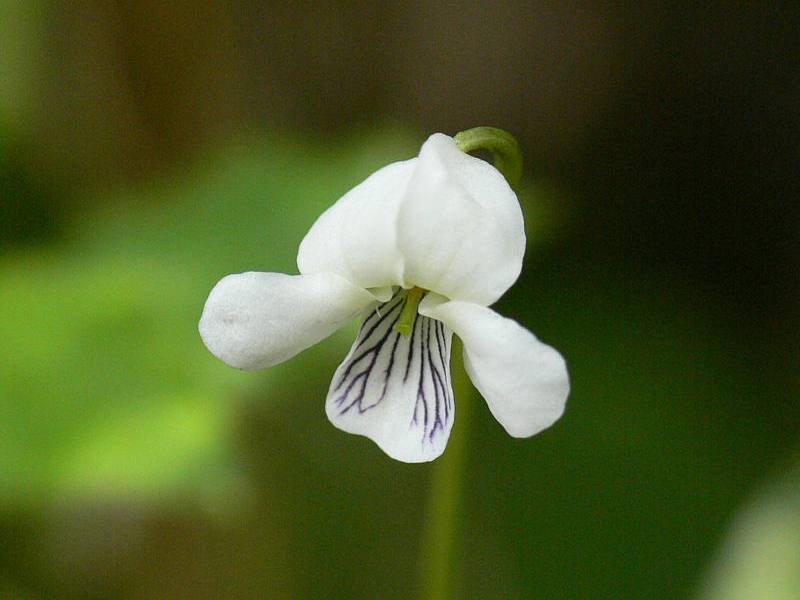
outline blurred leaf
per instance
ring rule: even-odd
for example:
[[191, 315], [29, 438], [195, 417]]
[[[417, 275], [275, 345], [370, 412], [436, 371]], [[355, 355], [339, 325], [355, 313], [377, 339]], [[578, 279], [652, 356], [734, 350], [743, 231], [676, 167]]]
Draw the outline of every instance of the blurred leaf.
[[37, 97], [33, 92], [34, 85], [40, 75], [41, 44], [44, 33], [45, 17], [43, 9], [43, 3], [38, 0], [0, 0], [0, 82], [0, 125], [7, 124], [21, 125], [30, 115], [32, 107], [31, 103]]
[[242, 141], [221, 154], [206, 157], [183, 177], [105, 201], [103, 209], [75, 220], [70, 244], [49, 250], [9, 254], [0, 259], [0, 385], [0, 502], [94, 492], [161, 495], [205, 485], [208, 474], [233, 468], [227, 438], [230, 398], [264, 376], [232, 370], [207, 353], [197, 333], [196, 324], [208, 291], [220, 277], [232, 271], [263, 270], [295, 272], [294, 259], [300, 239], [319, 213], [378, 164], [404, 157], [402, 136], [361, 140], [357, 146], [333, 148], [313, 147], [292, 140]]
[[764, 490], [739, 513], [733, 523], [727, 540], [703, 591], [699, 596], [703, 600], [793, 600], [800, 597], [800, 462], [795, 462], [794, 466]]

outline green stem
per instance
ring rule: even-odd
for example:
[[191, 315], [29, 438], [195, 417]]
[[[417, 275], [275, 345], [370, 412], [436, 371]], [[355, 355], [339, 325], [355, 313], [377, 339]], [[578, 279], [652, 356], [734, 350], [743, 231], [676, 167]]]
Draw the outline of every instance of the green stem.
[[463, 152], [467, 153], [477, 150], [486, 150], [491, 152], [495, 168], [503, 174], [511, 187], [516, 189], [522, 174], [522, 167], [523, 163], [521, 150], [517, 141], [511, 134], [501, 129], [490, 127], [476, 127], [457, 133], [454, 138], [458, 146]]
[[454, 367], [452, 373], [452, 380], [454, 384], [454, 395], [457, 400], [457, 416], [445, 454], [434, 463], [430, 488], [430, 494], [420, 559], [421, 578], [421, 597], [430, 600], [446, 600], [454, 597], [454, 583], [460, 567], [456, 552], [463, 506], [461, 501], [467, 454], [467, 442], [472, 404], [472, 387], [461, 362], [461, 342], [455, 337], [452, 350]]

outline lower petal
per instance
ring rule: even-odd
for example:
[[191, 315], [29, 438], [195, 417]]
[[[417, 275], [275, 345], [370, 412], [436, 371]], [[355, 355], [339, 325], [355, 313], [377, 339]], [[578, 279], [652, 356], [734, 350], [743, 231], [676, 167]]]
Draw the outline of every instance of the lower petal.
[[454, 406], [449, 367], [452, 333], [443, 323], [417, 314], [409, 336], [404, 336], [393, 329], [405, 304], [406, 290], [399, 290], [389, 302], [379, 306], [365, 318], [355, 342], [347, 356], [335, 373], [327, 396], [326, 411], [331, 423], [345, 431], [369, 437], [392, 458], [406, 462], [423, 462], [433, 460], [443, 452], [454, 420]]
[[518, 437], [529, 437], [550, 426], [563, 414], [569, 390], [569, 379], [564, 359], [555, 349], [541, 342], [529, 331], [511, 319], [505, 318], [488, 308], [467, 302], [443, 301], [437, 304], [436, 297], [429, 297], [420, 306], [420, 312], [444, 322], [463, 340], [465, 367], [474, 384], [486, 400], [492, 413], [511, 436]]
[[375, 299], [373, 295], [334, 274], [324, 273], [294, 276], [279, 273], [248, 272], [226, 276], [218, 282], [209, 295], [199, 323], [200, 334], [208, 349], [216, 356], [233, 367], [250, 370], [271, 366], [284, 361], [330, 335]]

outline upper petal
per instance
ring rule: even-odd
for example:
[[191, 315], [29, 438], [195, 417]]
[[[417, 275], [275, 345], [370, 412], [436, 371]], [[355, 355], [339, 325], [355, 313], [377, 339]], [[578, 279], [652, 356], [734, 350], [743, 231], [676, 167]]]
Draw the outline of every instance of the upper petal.
[[465, 367], [475, 386], [485, 398], [492, 413], [511, 436], [528, 437], [552, 425], [563, 413], [569, 390], [569, 380], [564, 359], [555, 349], [541, 342], [529, 331], [511, 319], [503, 317], [492, 310], [472, 303], [445, 301], [430, 295], [420, 304], [420, 313], [442, 321], [463, 339]]
[[375, 172], [364, 181], [348, 192], [318, 218], [300, 245], [297, 261], [300, 272], [304, 274], [319, 272], [333, 272], [364, 288], [368, 288], [397, 285], [401, 283], [403, 263], [396, 241], [396, 224], [398, 209], [404, 197], [408, 182], [417, 159], [390, 164]]
[[520, 273], [525, 245], [524, 223], [518, 200], [503, 176], [491, 165], [460, 150], [453, 139], [443, 134], [434, 134], [424, 144], [409, 180], [405, 197], [400, 206], [397, 222], [397, 243], [405, 264], [403, 279], [406, 286], [414, 285], [437, 292], [449, 298], [486, 305], [493, 303], [512, 285]]
[[254, 369], [268, 367], [284, 361], [328, 336], [375, 299], [370, 293], [353, 285], [338, 275], [327, 273], [293, 276], [279, 273], [248, 272], [226, 276], [220, 280], [209, 294], [199, 324], [199, 330], [204, 343], [213, 354], [230, 365], [242, 369]]

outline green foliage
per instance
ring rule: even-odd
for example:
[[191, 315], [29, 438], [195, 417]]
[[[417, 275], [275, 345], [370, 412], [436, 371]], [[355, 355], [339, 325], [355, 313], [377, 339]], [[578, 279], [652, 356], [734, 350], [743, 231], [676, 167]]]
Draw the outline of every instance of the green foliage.
[[190, 173], [152, 188], [102, 200], [102, 209], [74, 220], [70, 242], [56, 247], [10, 253], [0, 260], [0, 355], [6, 358], [0, 364], [0, 502], [13, 503], [23, 497], [38, 499], [93, 492], [162, 495], [206, 485], [207, 472], [223, 471], [229, 460], [226, 433], [231, 397], [258, 380], [259, 375], [236, 372], [213, 358], [202, 345], [195, 327], [206, 296], [218, 278], [231, 271], [264, 270], [295, 272], [294, 259], [299, 241], [316, 216], [349, 186], [398, 153], [402, 140], [364, 144], [347, 151], [302, 146], [290, 141], [275, 140], [268, 146], [241, 143], [220, 155], [199, 162]]
[[800, 596], [800, 507], [800, 461], [795, 457], [794, 461], [777, 480], [773, 481], [754, 498], [736, 518], [725, 545], [717, 560], [699, 598], [703, 600], [794, 600]]

